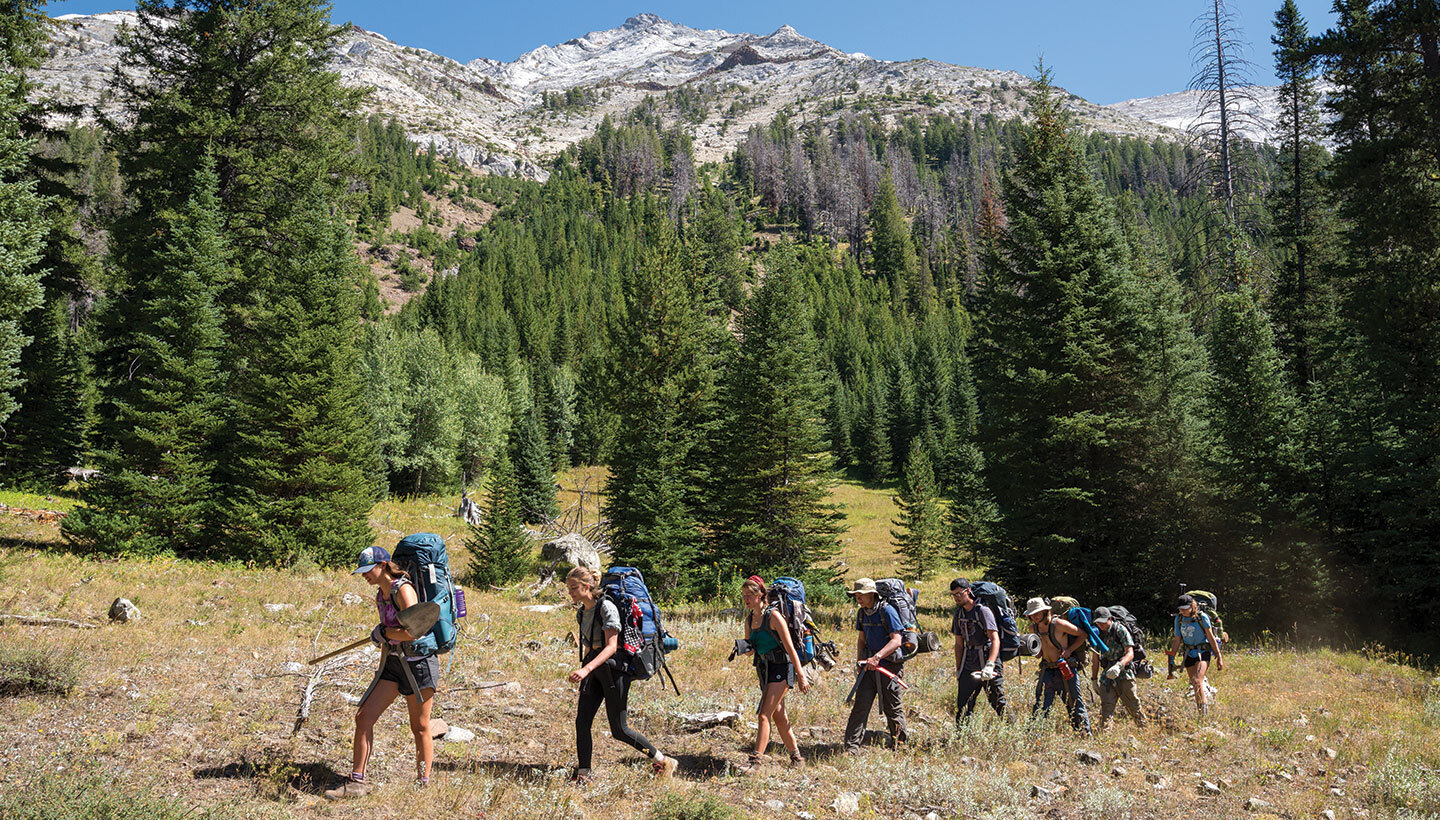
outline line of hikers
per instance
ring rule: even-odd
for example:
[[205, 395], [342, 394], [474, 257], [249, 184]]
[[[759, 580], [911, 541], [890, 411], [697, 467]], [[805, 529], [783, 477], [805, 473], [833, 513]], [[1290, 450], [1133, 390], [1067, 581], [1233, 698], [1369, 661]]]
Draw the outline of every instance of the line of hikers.
[[[1067, 707], [1073, 728], [1088, 735], [1090, 723], [1081, 682], [1088, 657], [1090, 680], [1101, 702], [1100, 729], [1107, 727], [1120, 703], [1139, 725], [1146, 723], [1134, 682], [1152, 674], [1136, 619], [1121, 606], [1086, 609], [1070, 598], [1029, 598], [1023, 613], [1031, 629], [1021, 634], [1006, 591], [991, 582], [951, 581], [957, 725], [972, 716], [981, 691], [1002, 718], [1008, 707], [1003, 661], [1020, 656], [1039, 657], [1032, 713], [1049, 713], [1057, 698]], [[463, 592], [450, 582], [443, 540], [427, 533], [404, 538], [393, 554], [378, 546], [361, 551], [354, 571], [375, 587], [380, 622], [370, 637], [382, 650], [380, 666], [356, 713], [351, 775], [325, 796], [335, 799], [367, 794], [366, 770], [376, 721], [397, 697], [405, 697], [417, 754], [417, 788], [428, 785], [433, 754], [430, 718], [439, 671], [437, 656], [453, 647], [456, 619], [465, 616]], [[566, 591], [575, 605], [580, 664], [566, 678], [579, 687], [575, 722], [577, 763], [572, 779], [584, 784], [591, 776], [593, 722], [603, 703], [612, 737], [646, 754], [657, 777], [671, 777], [678, 763], [628, 724], [628, 699], [633, 682], [669, 673], [664, 655], [678, 644], [667, 632], [638, 570], [615, 566], [603, 575], [578, 566], [565, 577]], [[820, 640], [799, 579], [780, 577], [768, 584], [753, 574], [742, 583], [744, 630], [731, 656], [752, 654], [760, 691], [755, 744], [740, 771], [748, 774], [766, 762], [773, 729], [796, 767], [804, 764], [784, 702], [791, 688], [809, 691], [808, 665], [835, 666], [840, 652], [834, 642]], [[853, 703], [842, 740], [846, 753], [858, 752], [877, 697], [893, 744], [906, 743], [905, 662], [916, 654], [940, 648], [935, 635], [918, 630], [915, 593], [896, 579], [860, 579], [847, 592], [855, 601], [855, 681], [846, 702]], [[1210, 662], [1223, 670], [1222, 641], [1213, 594], [1197, 592], [1178, 598], [1168, 654], [1172, 679], [1178, 662], [1187, 671], [1198, 714], [1203, 719], [1215, 690], [1205, 680]], [[401, 612], [421, 601], [444, 601], [441, 620], [425, 635], [411, 635], [401, 623]]]

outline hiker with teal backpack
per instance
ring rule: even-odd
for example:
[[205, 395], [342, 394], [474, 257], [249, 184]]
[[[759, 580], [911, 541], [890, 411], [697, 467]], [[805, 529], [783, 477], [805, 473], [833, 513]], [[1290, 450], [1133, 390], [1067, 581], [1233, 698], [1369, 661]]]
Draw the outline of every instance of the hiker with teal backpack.
[[1002, 718], [1007, 704], [1003, 684], [1003, 665], [1000, 659], [1001, 635], [996, 615], [990, 607], [979, 602], [969, 581], [961, 577], [951, 581], [950, 589], [955, 608], [952, 617], [951, 634], [955, 636], [954, 652], [958, 685], [956, 715], [957, 725], [973, 714], [980, 691], [985, 689], [991, 707]]
[[415, 580], [383, 547], [373, 546], [360, 552], [354, 574], [360, 574], [368, 584], [377, 587], [376, 601], [380, 622], [372, 632], [372, 641], [382, 648], [382, 663], [373, 682], [361, 700], [355, 719], [351, 774], [344, 783], [324, 793], [328, 799], [338, 799], [362, 796], [371, 790], [366, 778], [366, 767], [373, 744], [373, 729], [380, 717], [397, 697], [404, 696], [417, 752], [417, 788], [428, 785], [433, 755], [433, 739], [430, 732], [430, 717], [439, 676], [439, 665], [433, 642], [428, 648], [415, 646], [427, 636], [412, 636], [400, 623], [397, 613], [417, 604], [420, 598]]
[[784, 703], [785, 698], [791, 688], [798, 685], [802, 693], [810, 689], [792, 631], [780, 608], [780, 601], [772, 601], [760, 576], [749, 576], [742, 585], [742, 600], [746, 614], [744, 639], [735, 646], [738, 654], [752, 653], [762, 695], [757, 711], [757, 734], [754, 747], [742, 772], [751, 773], [766, 761], [772, 723], [789, 754], [792, 765], [800, 766], [804, 764]]
[[1057, 696], [1068, 706], [1072, 725], [1076, 731], [1090, 735], [1088, 712], [1080, 686], [1080, 677], [1070, 665], [1077, 652], [1082, 652], [1087, 642], [1085, 632], [1067, 620], [1053, 616], [1051, 604], [1041, 597], [1029, 598], [1024, 615], [1030, 620], [1032, 631], [1040, 638], [1041, 658], [1032, 713], [1049, 713]]
[[1136, 661], [1143, 661], [1143, 650], [1132, 631], [1107, 607], [1097, 607], [1093, 613], [1093, 622], [1106, 642], [1107, 651], [1093, 655], [1091, 666], [1091, 678], [1099, 693], [1101, 702], [1101, 714], [1099, 727], [1102, 731], [1108, 726], [1116, 711], [1117, 702], [1122, 703], [1139, 726], [1145, 726], [1145, 717], [1136, 693]]
[[628, 726], [628, 698], [634, 676], [628, 664], [622, 662], [622, 633], [628, 627], [618, 605], [600, 591], [601, 579], [589, 568], [575, 567], [566, 576], [567, 593], [578, 606], [578, 639], [581, 665], [569, 674], [567, 681], [580, 685], [575, 722], [578, 765], [572, 779], [581, 784], [590, 781], [593, 748], [592, 729], [595, 716], [603, 702], [613, 738], [642, 752], [651, 760], [654, 774], [667, 778], [672, 776], [678, 765], [674, 758], [663, 755], [651, 741]]
[[1203, 719], [1208, 715], [1209, 701], [1206, 685], [1206, 673], [1212, 660], [1218, 670], [1224, 670], [1224, 663], [1221, 653], [1220, 641], [1215, 634], [1211, 620], [1191, 595], [1182, 594], [1177, 601], [1177, 611], [1174, 617], [1171, 646], [1167, 652], [1173, 669], [1175, 656], [1184, 648], [1183, 665], [1190, 679], [1198, 717]]
[[878, 694], [891, 738], [897, 744], [907, 741], [906, 718], [902, 702], [904, 656], [901, 649], [905, 630], [905, 622], [892, 604], [882, 600], [874, 579], [860, 578], [847, 593], [854, 597], [858, 605], [856, 617], [857, 641], [857, 679], [852, 694], [854, 700], [845, 731], [844, 746], [847, 753], [857, 753], [863, 738], [870, 711]]

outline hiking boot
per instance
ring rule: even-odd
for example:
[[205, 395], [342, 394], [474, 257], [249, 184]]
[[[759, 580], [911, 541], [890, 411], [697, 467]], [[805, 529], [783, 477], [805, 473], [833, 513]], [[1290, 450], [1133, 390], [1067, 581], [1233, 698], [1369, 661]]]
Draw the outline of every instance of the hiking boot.
[[664, 779], [670, 779], [678, 768], [678, 761], [672, 756], [667, 756], [661, 761], [652, 763], [654, 775], [659, 778]]
[[798, 751], [790, 753], [790, 763], [793, 768], [802, 768], [806, 765], [806, 760]]
[[755, 753], [750, 753], [746, 763], [736, 768], [742, 774], [752, 774], [758, 771], [769, 759], [766, 755]]
[[364, 781], [347, 780], [340, 785], [324, 792], [326, 798], [332, 800], [338, 800], [363, 796], [370, 791], [370, 786]]
[[414, 782], [414, 788], [417, 790], [422, 790], [428, 788], [430, 782], [428, 777], [424, 778], [417, 777]]
[[575, 770], [571, 776], [571, 781], [574, 785], [583, 787], [589, 784], [592, 779], [592, 774], [590, 768], [582, 768]]

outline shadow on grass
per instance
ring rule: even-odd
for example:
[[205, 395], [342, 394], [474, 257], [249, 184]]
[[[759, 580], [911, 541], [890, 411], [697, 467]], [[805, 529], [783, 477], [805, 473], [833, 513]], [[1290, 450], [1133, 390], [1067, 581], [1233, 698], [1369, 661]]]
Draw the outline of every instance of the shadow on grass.
[[546, 779], [555, 773], [567, 771], [567, 767], [549, 764], [540, 764], [521, 761], [499, 760], [437, 760], [432, 765], [435, 770], [471, 774], [483, 773], [498, 778], [533, 781]]
[[269, 760], [255, 761], [244, 760], [219, 766], [194, 770], [193, 777], [198, 780], [210, 779], [259, 780], [282, 781], [301, 792], [318, 795], [344, 778], [342, 774], [324, 762], [305, 762], [281, 760]]

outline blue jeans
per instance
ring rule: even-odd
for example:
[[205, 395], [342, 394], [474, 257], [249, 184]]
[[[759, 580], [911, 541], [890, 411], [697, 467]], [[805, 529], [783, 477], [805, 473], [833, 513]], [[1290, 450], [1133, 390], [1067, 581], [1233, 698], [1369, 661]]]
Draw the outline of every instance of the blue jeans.
[[1042, 711], [1048, 715], [1057, 695], [1068, 707], [1072, 725], [1076, 730], [1088, 735], [1090, 731], [1087, 709], [1081, 688], [1080, 675], [1076, 674], [1068, 680], [1064, 679], [1058, 668], [1042, 668], [1036, 684], [1035, 699], [1032, 714]]

